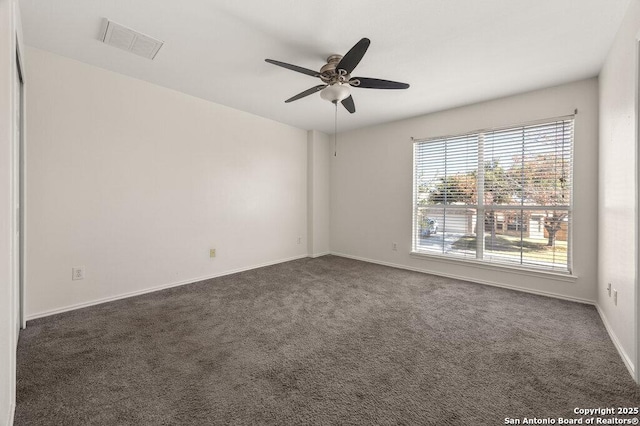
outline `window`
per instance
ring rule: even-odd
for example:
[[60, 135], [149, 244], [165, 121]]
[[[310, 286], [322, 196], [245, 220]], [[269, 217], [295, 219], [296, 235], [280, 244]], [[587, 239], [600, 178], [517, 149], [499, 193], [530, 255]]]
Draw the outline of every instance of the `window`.
[[508, 128], [474, 132], [463, 135], [422, 140], [414, 142], [414, 186], [413, 253], [430, 254], [560, 272], [571, 272], [571, 253], [573, 117]]

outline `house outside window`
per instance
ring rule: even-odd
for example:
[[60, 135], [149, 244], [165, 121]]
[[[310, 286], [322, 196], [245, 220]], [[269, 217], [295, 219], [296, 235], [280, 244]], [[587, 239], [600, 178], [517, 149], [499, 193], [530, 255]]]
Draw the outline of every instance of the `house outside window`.
[[508, 265], [522, 268], [571, 273], [572, 182], [574, 118], [572, 116], [505, 128], [479, 131], [461, 135], [414, 141], [413, 253]]

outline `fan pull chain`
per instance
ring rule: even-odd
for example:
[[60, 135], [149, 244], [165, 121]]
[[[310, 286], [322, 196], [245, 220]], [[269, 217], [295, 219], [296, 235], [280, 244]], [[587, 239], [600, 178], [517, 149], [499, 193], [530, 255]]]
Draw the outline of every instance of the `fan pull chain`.
[[338, 156], [337, 155], [337, 113], [338, 109], [337, 105], [337, 101], [334, 101], [335, 111], [335, 117], [334, 124], [335, 122], [334, 129], [334, 157]]

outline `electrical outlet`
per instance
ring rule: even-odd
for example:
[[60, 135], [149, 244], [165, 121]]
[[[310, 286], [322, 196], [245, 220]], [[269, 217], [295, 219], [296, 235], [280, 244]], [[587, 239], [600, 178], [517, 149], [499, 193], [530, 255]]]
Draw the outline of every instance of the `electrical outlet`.
[[212, 258], [216, 257], [216, 249], [210, 249], [210, 257]]
[[394, 242], [392, 244], [392, 249], [393, 251], [397, 251], [397, 244], [398, 243]]
[[608, 283], [607, 288], [609, 298], [610, 297], [611, 297], [612, 286], [611, 283]]
[[72, 280], [80, 280], [84, 279], [85, 275], [85, 271], [83, 266], [79, 267], [76, 267], [72, 268]]
[[617, 290], [614, 289], [613, 292], [613, 299], [614, 305], [618, 306], [617, 305], [617, 299], [618, 297]]

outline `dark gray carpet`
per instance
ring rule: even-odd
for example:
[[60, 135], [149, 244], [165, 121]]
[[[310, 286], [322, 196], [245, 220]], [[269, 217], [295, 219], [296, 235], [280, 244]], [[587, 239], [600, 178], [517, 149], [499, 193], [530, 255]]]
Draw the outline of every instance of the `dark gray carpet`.
[[592, 306], [400, 270], [332, 256], [285, 263], [31, 321], [20, 337], [18, 352], [18, 398], [15, 425], [304, 424], [365, 424], [499, 425], [508, 417], [574, 417], [573, 408], [640, 406], [640, 389], [633, 382]]

